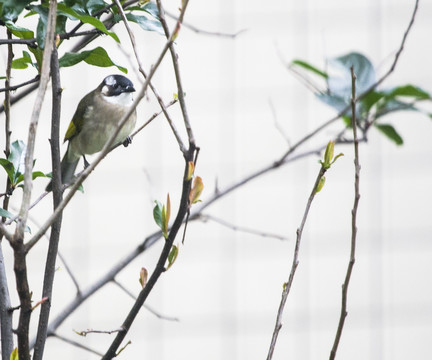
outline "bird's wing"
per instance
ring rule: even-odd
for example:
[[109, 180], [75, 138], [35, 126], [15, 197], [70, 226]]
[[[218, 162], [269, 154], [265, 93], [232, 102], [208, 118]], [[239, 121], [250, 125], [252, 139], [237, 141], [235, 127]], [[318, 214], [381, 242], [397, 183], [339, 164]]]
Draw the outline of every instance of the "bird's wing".
[[91, 104], [90, 97], [93, 97], [93, 92], [88, 94], [81, 100], [69, 125], [64, 138], [64, 142], [70, 140], [81, 132], [83, 126], [85, 121], [88, 116], [88, 112], [92, 110], [92, 106], [83, 104]]

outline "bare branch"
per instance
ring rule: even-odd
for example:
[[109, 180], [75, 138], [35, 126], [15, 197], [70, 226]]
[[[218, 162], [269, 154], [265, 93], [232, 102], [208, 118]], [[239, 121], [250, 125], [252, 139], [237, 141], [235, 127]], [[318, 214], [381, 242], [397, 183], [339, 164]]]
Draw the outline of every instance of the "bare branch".
[[40, 77], [38, 74], [36, 77], [32, 79], [17, 85], [12, 86], [8, 85], [3, 88], [0, 88], [0, 92], [13, 91], [18, 89], [24, 86], [28, 85], [33, 84], [39, 81]]
[[[158, 318], [163, 320], [174, 321], [178, 322], [180, 320], [176, 317], [171, 317], [164, 315], [161, 314], [146, 304], [142, 304], [144, 305], [142, 306]], [[130, 291], [120, 283], [116, 280], [115, 279], [111, 281], [116, 285], [122, 290], [130, 297], [135, 300], [136, 300], [136, 296]]]
[[125, 330], [122, 328], [118, 328], [120, 329], [108, 330], [99, 330], [89, 329], [81, 331], [78, 331], [74, 330], [75, 333], [81, 336], [87, 336], [87, 335], [92, 333], [101, 334], [112, 334], [120, 332], [122, 332]]
[[253, 229], [248, 228], [239, 226], [231, 223], [219, 218], [215, 217], [211, 215], [203, 214], [199, 214], [197, 218], [205, 222], [212, 221], [217, 223], [234, 231], [238, 231], [240, 232], [252, 234], [261, 237], [268, 238], [272, 238], [284, 241], [288, 240], [288, 238], [284, 236]]
[[[150, 81], [149, 85], [157, 100], [160, 105], [163, 112], [169, 124], [182, 152], [185, 153], [187, 150], [179, 133], [175, 126], [175, 125], [167, 111], [167, 107], [160, 96], [157, 91], [154, 87]], [[139, 56], [134, 35], [132, 31], [129, 26], [129, 24], [123, 9], [119, 1], [120, 0], [113, 0], [116, 4], [122, 17], [123, 21], [128, 32], [129, 36], [135, 56], [137, 62], [139, 67], [139, 70], [145, 79], [147, 78], [147, 75], [143, 68], [141, 60]], [[166, 38], [169, 40], [169, 37]]]
[[359, 153], [359, 143], [357, 133], [356, 104], [356, 77], [353, 66], [351, 67], [352, 85], [352, 96], [351, 100], [352, 114], [352, 123], [354, 143], [354, 163], [355, 167], [354, 172], [354, 204], [351, 212], [352, 216], [351, 242], [350, 257], [346, 273], [344, 282], [342, 286], [342, 296], [341, 311], [337, 330], [333, 345], [329, 359], [334, 360], [336, 356], [336, 354], [342, 333], [347, 313], [347, 307], [348, 289], [352, 272], [355, 262], [357, 228], [357, 213], [360, 196], [359, 189], [360, 170]]
[[57, 334], [50, 335], [58, 339], [75, 347], [80, 348], [94, 354], [98, 356], [103, 356], [103, 354], [84, 345], [78, 342], [68, 338], [62, 336]]
[[21, 206], [13, 241], [10, 241], [14, 251], [14, 269], [16, 281], [16, 286], [20, 301], [20, 313], [17, 331], [18, 345], [18, 351], [20, 360], [30, 360], [29, 335], [29, 328], [32, 309], [31, 299], [27, 275], [26, 253], [24, 243], [24, 233], [27, 221], [33, 183], [32, 182], [33, 156], [36, 138], [36, 133], [41, 109], [50, 75], [50, 67], [56, 21], [57, 1], [51, 1], [49, 7], [48, 20], [45, 41], [45, 48], [43, 54], [43, 61], [41, 73], [41, 78], [36, 99], [30, 121], [26, 153], [25, 158], [24, 186]]
[[299, 263], [298, 259], [302, 235], [303, 231], [309, 212], [311, 205], [316, 193], [319, 184], [326, 171], [325, 167], [321, 165], [321, 167], [312, 190], [309, 196], [307, 203], [300, 226], [297, 230], [296, 234], [297, 234], [295, 247], [292, 265], [288, 280], [283, 286], [282, 297], [277, 314], [275, 327], [273, 333], [269, 350], [267, 357], [267, 360], [273, 359], [272, 358], [279, 332], [282, 326], [282, 317], [286, 301], [288, 297], [294, 278], [297, 267]]
[[[62, 213], [60, 213], [51, 226], [49, 245], [45, 265], [45, 269], [42, 296], [49, 299], [49, 301], [42, 303], [39, 319], [36, 344], [33, 355], [33, 360], [42, 360], [47, 334], [48, 321], [49, 317], [52, 300], [52, 293], [58, 248], [62, 219]], [[62, 201], [62, 192], [60, 156], [60, 138], [59, 134], [60, 128], [61, 98], [62, 89], [61, 89], [58, 54], [55, 46], [52, 53], [51, 65], [52, 85], [52, 106], [51, 135], [50, 144], [51, 142], [52, 167], [53, 209], [55, 210]]]
[[[234, 33], [229, 33], [214, 31], [210, 31], [202, 29], [199, 28], [187, 22], [183, 22], [183, 26], [194, 32], [198, 34], [213, 36], [220, 37], [224, 37], [234, 39], [241, 34], [247, 31], [247, 29], [242, 29]], [[177, 20], [177, 16], [165, 10], [165, 14], [169, 17], [173, 19]]]

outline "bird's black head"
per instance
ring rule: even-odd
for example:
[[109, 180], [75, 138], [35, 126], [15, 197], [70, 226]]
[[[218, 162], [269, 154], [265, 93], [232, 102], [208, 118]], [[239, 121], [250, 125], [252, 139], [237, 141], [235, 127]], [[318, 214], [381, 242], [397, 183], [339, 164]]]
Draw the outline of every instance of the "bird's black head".
[[120, 75], [108, 75], [103, 81], [101, 85], [101, 92], [106, 96], [117, 96], [123, 93], [134, 92], [135, 90], [133, 84], [127, 77]]

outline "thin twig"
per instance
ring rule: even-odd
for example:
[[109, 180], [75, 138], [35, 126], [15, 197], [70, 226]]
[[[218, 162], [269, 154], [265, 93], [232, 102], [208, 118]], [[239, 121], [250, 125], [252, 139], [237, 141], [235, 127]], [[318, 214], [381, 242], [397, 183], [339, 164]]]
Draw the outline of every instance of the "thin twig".
[[[174, 44], [175, 43], [171, 42], [170, 47], [170, 52], [176, 80], [177, 84], [177, 95], [179, 100], [185, 126], [188, 137], [189, 143], [195, 144], [195, 140], [189, 117], [185, 100], [185, 93], [183, 89], [182, 81], [180, 73], [180, 69], [178, 60], [178, 56], [175, 50]], [[172, 38], [176, 39], [180, 30], [183, 19], [185, 14], [184, 9], [187, 5], [188, 1], [183, 1], [183, 7], [177, 20], [174, 30], [171, 34], [165, 19], [165, 12], [161, 0], [156, 0], [159, 11], [159, 19], [161, 23], [167, 38]], [[181, 151], [184, 153], [186, 151]]]
[[17, 85], [12, 86], [8, 85], [3, 88], [0, 88], [0, 92], [13, 91], [18, 89], [24, 86], [28, 85], [33, 84], [39, 81], [40, 77], [38, 74], [35, 78], [32, 79]]
[[50, 335], [58, 339], [75, 347], [80, 348], [94, 354], [98, 356], [103, 356], [103, 354], [84, 345], [78, 342], [68, 338], [62, 336], [57, 334]]
[[356, 104], [356, 77], [353, 66], [351, 67], [352, 85], [352, 96], [351, 100], [352, 114], [352, 124], [354, 144], [354, 163], [355, 167], [354, 186], [354, 204], [351, 212], [352, 216], [351, 227], [351, 240], [350, 257], [346, 273], [344, 282], [342, 286], [342, 299], [340, 317], [334, 342], [329, 359], [334, 360], [336, 356], [336, 354], [340, 340], [342, 334], [347, 313], [347, 307], [348, 289], [352, 272], [355, 262], [357, 228], [357, 213], [360, 196], [359, 189], [360, 172], [359, 151], [359, 143], [357, 133]]
[[[164, 103], [158, 92], [150, 81], [149, 86], [154, 94], [168, 122], [182, 152], [184, 154], [187, 150], [176, 127], [167, 110], [167, 107]], [[146, 80], [147, 75], [142, 65], [142, 62], [139, 56], [138, 50], [136, 44], [135, 38], [133, 32], [130, 27], [127, 19], [119, 0], [113, 0], [116, 4], [121, 16], [122, 16], [123, 22], [127, 30], [139, 69], [140, 72]], [[166, 38], [169, 40], [169, 37]]]
[[297, 230], [296, 235], [296, 241], [293, 259], [291, 269], [288, 280], [283, 286], [282, 297], [277, 314], [275, 327], [273, 333], [269, 350], [267, 357], [267, 360], [272, 359], [273, 354], [278, 336], [280, 330], [282, 326], [282, 317], [286, 301], [288, 297], [294, 278], [297, 267], [299, 263], [298, 259], [302, 235], [303, 231], [309, 212], [311, 205], [316, 193], [317, 188], [320, 182], [326, 171], [325, 167], [321, 165], [321, 167], [312, 190], [309, 196], [307, 203], [300, 226]]
[[[164, 315], [161, 314], [146, 304], [142, 304], [144, 305], [142, 306], [158, 318], [164, 320], [173, 321], [177, 322], [180, 320], [176, 317], [172, 317]], [[135, 300], [136, 300], [136, 296], [124, 286], [115, 279], [111, 281], [116, 285], [130, 297]]]
[[100, 334], [108, 334], [110, 335], [116, 333], [122, 332], [125, 330], [122, 328], [117, 328], [119, 329], [109, 330], [99, 330], [89, 329], [81, 331], [78, 331], [74, 330], [75, 333], [79, 335], [84, 337], [91, 333]]
[[[210, 31], [202, 29], [199, 28], [187, 22], [183, 22], [183, 26], [196, 33], [199, 34], [212, 36], [229, 38], [234, 39], [241, 34], [247, 31], [247, 29], [242, 29], [234, 33], [230, 33], [214, 31]], [[165, 10], [165, 14], [169, 17], [173, 19], [177, 20], [177, 16]]]
[[217, 223], [234, 231], [236, 231], [255, 235], [260, 237], [267, 238], [273, 238], [278, 240], [285, 241], [289, 239], [284, 236], [276, 234], [266, 232], [236, 225], [224, 220], [214, 216], [206, 214], [199, 214], [197, 219], [201, 219], [203, 222], [212, 221]]

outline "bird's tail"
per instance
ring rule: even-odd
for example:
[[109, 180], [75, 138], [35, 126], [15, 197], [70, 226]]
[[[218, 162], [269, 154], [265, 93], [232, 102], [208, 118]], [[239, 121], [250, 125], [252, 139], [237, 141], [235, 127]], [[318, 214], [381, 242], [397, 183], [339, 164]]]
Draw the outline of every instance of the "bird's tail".
[[[61, 161], [61, 177], [62, 183], [63, 185], [71, 183], [71, 182], [73, 178], [79, 161], [79, 157], [77, 158], [70, 159], [70, 156], [68, 156], [68, 150]], [[46, 191], [52, 191], [52, 181], [46, 186]]]

